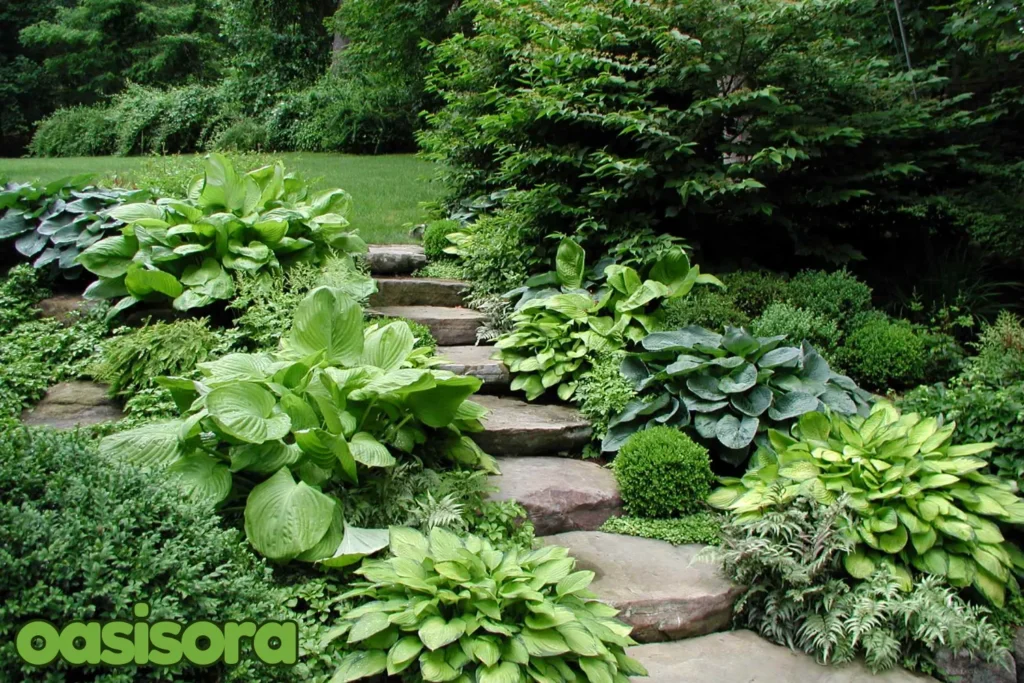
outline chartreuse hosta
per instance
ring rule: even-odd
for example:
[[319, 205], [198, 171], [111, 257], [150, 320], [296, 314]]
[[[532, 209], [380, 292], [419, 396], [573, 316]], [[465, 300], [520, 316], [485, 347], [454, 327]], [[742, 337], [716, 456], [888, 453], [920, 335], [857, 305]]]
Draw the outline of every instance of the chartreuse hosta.
[[285, 171], [281, 162], [239, 176], [228, 160], [219, 154], [208, 155], [203, 174], [192, 180], [186, 200], [161, 199], [154, 203], [125, 204], [108, 211], [110, 217], [126, 222], [121, 235], [98, 241], [79, 255], [76, 261], [100, 279], [86, 290], [85, 297], [98, 299], [121, 298], [114, 308], [114, 313], [138, 302], [171, 298], [177, 310], [188, 310], [233, 296], [232, 271], [255, 272], [278, 269], [299, 261], [319, 262], [330, 251], [346, 254], [366, 252], [366, 243], [349, 230], [346, 215], [352, 200], [343, 189], [331, 189], [311, 195], [303, 182]]
[[1024, 500], [1018, 497], [1009, 483], [984, 471], [988, 462], [981, 457], [995, 446], [994, 442], [953, 445], [955, 423], [942, 424], [935, 418], [912, 413], [902, 414], [889, 402], [877, 402], [868, 417], [807, 413], [792, 427], [791, 436], [779, 431], [769, 431], [771, 447], [759, 449], [743, 479], [723, 479], [724, 486], [711, 495], [708, 503], [742, 516], [757, 516], [771, 501], [770, 490], [778, 481], [788, 501], [805, 492], [826, 505], [845, 491], [856, 514], [856, 549], [845, 557], [846, 570], [855, 578], [866, 578], [881, 566], [890, 567], [907, 587], [911, 582], [911, 569], [944, 577], [956, 587], [973, 586], [994, 604], [1003, 605], [1006, 588], [1024, 568], [1024, 555], [1000, 533], [1000, 524], [1024, 524]]
[[533, 277], [522, 287], [506, 295], [520, 297], [512, 318], [515, 328], [496, 342], [501, 359], [515, 376], [510, 388], [524, 391], [528, 400], [533, 400], [556, 385], [559, 398], [567, 401], [575, 393], [579, 378], [587, 369], [594, 354], [617, 350], [629, 342], [636, 342], [661, 326], [660, 304], [665, 300], [685, 296], [697, 284], [724, 285], [713, 276], [700, 273], [699, 267], [691, 265], [684, 251], [677, 246], [662, 256], [643, 281], [635, 269], [617, 264], [602, 264], [601, 272], [586, 279], [586, 255], [581, 246], [567, 238], [562, 240], [557, 251], [555, 272]]
[[298, 559], [339, 566], [386, 545], [386, 532], [346, 528], [335, 495], [343, 495], [343, 485], [396, 463], [396, 455], [409, 454], [429, 440], [431, 448], [458, 462], [494, 470], [494, 463], [463, 432], [480, 430], [485, 409], [466, 399], [480, 387], [480, 380], [430, 368], [429, 349], [414, 349], [414, 338], [406, 322], [396, 322], [364, 332], [361, 308], [342, 291], [325, 287], [313, 291], [298, 305], [290, 334], [276, 353], [234, 354], [200, 365], [203, 379], [160, 378], [184, 413], [180, 420], [146, 426], [105, 438], [100, 451], [145, 466], [167, 470], [193, 495], [215, 504], [235, 499], [245, 499], [245, 532], [256, 550], [274, 560]]
[[332, 682], [343, 683], [386, 673], [406, 680], [505, 683], [589, 681], [593, 683], [626, 683], [630, 676], [647, 675], [644, 667], [624, 653], [634, 642], [630, 637], [631, 627], [616, 620], [617, 610], [598, 601], [587, 588], [595, 577], [592, 571], [578, 571], [566, 548], [551, 545], [532, 551], [514, 549], [502, 552], [476, 536], [461, 538], [438, 527], [427, 537], [412, 529], [392, 528], [390, 540], [392, 559], [366, 561], [357, 572], [365, 579], [344, 597], [360, 599], [361, 604], [344, 614], [339, 625], [328, 633], [327, 641], [345, 637], [351, 652], [343, 658]]

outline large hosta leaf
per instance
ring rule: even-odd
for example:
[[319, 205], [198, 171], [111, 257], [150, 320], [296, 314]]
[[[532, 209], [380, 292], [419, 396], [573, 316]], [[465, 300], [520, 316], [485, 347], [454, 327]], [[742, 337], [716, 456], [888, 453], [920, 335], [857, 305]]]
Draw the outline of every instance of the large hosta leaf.
[[290, 418], [284, 412], [275, 412], [276, 400], [273, 394], [255, 382], [239, 382], [220, 386], [212, 390], [206, 397], [206, 405], [211, 417], [223, 432], [241, 441], [258, 444], [283, 438], [290, 430]]
[[185, 453], [179, 438], [181, 421], [172, 421], [147, 425], [108, 436], [101, 441], [99, 450], [102, 455], [120, 458], [142, 467], [166, 467], [181, 457]]
[[253, 488], [248, 497], [244, 514], [246, 537], [257, 551], [271, 559], [288, 560], [315, 546], [328, 531], [331, 525], [336, 503], [328, 496], [302, 482], [296, 483], [288, 469], [283, 466], [275, 475]]
[[410, 394], [407, 399], [407, 403], [414, 415], [426, 425], [436, 428], [444, 427], [451, 423], [462, 403], [480, 388], [481, 382], [478, 378], [462, 376], [435, 379], [435, 386], [426, 390]]
[[388, 547], [389, 543], [389, 531], [385, 529], [372, 529], [353, 527], [346, 524], [344, 528], [344, 535], [341, 543], [337, 548], [333, 555], [321, 561], [323, 565], [331, 567], [344, 567], [357, 563], [365, 557]]
[[168, 472], [191, 497], [212, 505], [216, 505], [225, 499], [231, 491], [232, 481], [231, 473], [224, 463], [204, 453], [196, 453], [180, 459], [174, 463], [168, 468]]
[[126, 275], [138, 248], [138, 241], [133, 237], [117, 236], [104, 239], [94, 244], [79, 255], [77, 261], [89, 271], [104, 278], [116, 278]]
[[744, 415], [741, 420], [732, 415], [724, 415], [718, 422], [716, 428], [716, 436], [720, 443], [731, 449], [741, 449], [747, 447], [753, 440], [759, 425], [759, 419]]
[[415, 344], [415, 339], [409, 326], [403, 321], [396, 321], [383, 326], [366, 336], [363, 344], [362, 359], [362, 364], [390, 370], [399, 368], [410, 354]]
[[819, 400], [811, 394], [804, 392], [794, 391], [776, 397], [769, 411], [769, 418], [779, 421], [794, 418], [817, 409]]
[[354, 365], [359, 363], [362, 356], [364, 339], [361, 309], [358, 304], [342, 291], [322, 286], [305, 298], [297, 308], [292, 329], [288, 341], [288, 348], [303, 358], [322, 352], [325, 360], [332, 364]]
[[556, 256], [556, 270], [560, 284], [569, 289], [577, 289], [581, 287], [585, 268], [585, 253], [582, 247], [570, 238], [565, 238], [560, 242]]

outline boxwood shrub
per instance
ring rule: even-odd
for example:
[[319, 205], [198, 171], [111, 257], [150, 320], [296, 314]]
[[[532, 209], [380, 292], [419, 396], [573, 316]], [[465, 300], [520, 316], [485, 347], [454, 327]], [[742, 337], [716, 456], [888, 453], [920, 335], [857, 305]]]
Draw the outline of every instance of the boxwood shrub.
[[620, 450], [614, 464], [614, 471], [625, 506], [632, 517], [669, 518], [702, 510], [714, 478], [710, 468], [708, 451], [678, 430], [670, 427], [655, 427], [633, 434]]

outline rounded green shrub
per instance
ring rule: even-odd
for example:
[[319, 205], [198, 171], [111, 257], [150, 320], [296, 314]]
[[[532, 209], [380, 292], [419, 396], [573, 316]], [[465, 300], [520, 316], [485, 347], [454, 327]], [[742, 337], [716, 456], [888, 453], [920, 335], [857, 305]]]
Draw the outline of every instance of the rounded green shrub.
[[115, 146], [115, 133], [112, 123], [112, 114], [108, 108], [100, 106], [59, 109], [40, 122], [29, 146], [29, 150], [33, 156], [46, 157], [100, 156], [112, 154]]
[[0, 681], [103, 681], [107, 683], [150, 680], [229, 681], [295, 680], [287, 668], [262, 665], [244, 649], [238, 666], [198, 667], [185, 662], [169, 667], [133, 664], [125, 667], [69, 666], [61, 660], [42, 668], [27, 665], [16, 653], [15, 632], [27, 621], [40, 619], [63, 625], [75, 620], [133, 620], [132, 605], [143, 602], [150, 605], [152, 621], [262, 621], [289, 619], [292, 613], [282, 607], [288, 598], [270, 582], [270, 570], [244, 547], [240, 533], [222, 528], [215, 513], [185, 500], [180, 490], [160, 483], [167, 479], [101, 457], [85, 434], [36, 430], [13, 426], [0, 433], [0, 576]]
[[769, 271], [739, 271], [721, 276], [722, 281], [727, 285], [729, 294], [739, 309], [750, 318], [758, 317], [769, 305], [785, 300], [787, 282], [783, 276]]
[[726, 326], [743, 327], [750, 323], [749, 316], [737, 307], [735, 299], [731, 294], [706, 288], [700, 288], [691, 291], [687, 296], [670, 299], [661, 307], [664, 312], [663, 330], [673, 330], [695, 325], [719, 331]]
[[802, 271], [786, 284], [786, 299], [794, 306], [805, 309], [842, 323], [850, 322], [857, 314], [867, 311], [871, 308], [872, 292], [871, 288], [846, 270], [832, 271]]
[[755, 335], [767, 337], [778, 335], [785, 335], [795, 342], [806, 340], [824, 355], [827, 360], [832, 360], [832, 353], [839, 345], [841, 332], [836, 321], [821, 314], [786, 303], [776, 303], [769, 306], [750, 326]]
[[622, 498], [631, 517], [670, 518], [702, 510], [714, 480], [707, 450], [678, 430], [668, 427], [659, 426], [634, 433], [620, 450], [614, 462], [614, 470]]
[[213, 146], [217, 151], [229, 151], [244, 152], [265, 150], [269, 147], [269, 135], [266, 127], [258, 121], [246, 117], [232, 124], [216, 135]]
[[442, 259], [448, 256], [443, 250], [451, 245], [446, 236], [459, 228], [459, 222], [452, 220], [439, 220], [428, 223], [423, 236], [423, 242], [424, 248], [427, 258], [431, 260]]
[[899, 389], [919, 384], [926, 374], [929, 354], [925, 344], [907, 321], [890, 319], [883, 315], [859, 316], [860, 323], [854, 322], [855, 327], [837, 353], [839, 363], [859, 382], [877, 391], [889, 389]]

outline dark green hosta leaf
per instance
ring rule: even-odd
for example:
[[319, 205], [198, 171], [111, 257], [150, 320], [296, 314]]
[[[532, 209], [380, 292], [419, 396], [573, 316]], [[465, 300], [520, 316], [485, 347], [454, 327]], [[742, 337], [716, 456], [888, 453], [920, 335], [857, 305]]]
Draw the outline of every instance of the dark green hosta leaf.
[[718, 380], [718, 387], [720, 391], [729, 394], [735, 394], [747, 391], [756, 385], [758, 373], [756, 367], [750, 364], [744, 364], [732, 373]]
[[818, 400], [814, 395], [804, 392], [794, 391], [776, 397], [769, 411], [769, 416], [772, 420], [781, 421], [794, 418], [817, 409], [819, 404]]
[[726, 394], [719, 387], [719, 382], [715, 377], [708, 375], [692, 375], [686, 379], [686, 387], [698, 397], [707, 401], [721, 401], [726, 399]]
[[717, 436], [717, 427], [718, 423], [721, 418], [719, 415], [702, 413], [695, 416], [694, 421], [694, 427], [700, 436], [706, 439], [715, 439]]
[[802, 354], [800, 349], [793, 347], [780, 347], [765, 354], [758, 359], [757, 365], [762, 368], [771, 368], [795, 363], [801, 358]]
[[671, 376], [687, 374], [704, 367], [708, 365], [708, 361], [697, 356], [683, 354], [678, 357], [676, 361], [665, 368], [665, 372]]
[[755, 417], [744, 416], [740, 419], [732, 415], [724, 415], [716, 425], [715, 434], [719, 442], [727, 448], [735, 450], [746, 448], [754, 440], [760, 421]]
[[857, 405], [847, 392], [829, 385], [819, 397], [822, 402], [830, 408], [844, 415], [851, 415], [858, 412]]
[[684, 403], [689, 410], [700, 413], [708, 413], [717, 411], [729, 405], [729, 401], [725, 400], [719, 401], [706, 401], [697, 399], [690, 397], [684, 397]]
[[730, 401], [733, 407], [741, 413], [748, 416], [757, 417], [764, 413], [772, 403], [774, 396], [772, 392], [767, 386], [762, 385], [754, 388], [750, 391], [743, 394], [730, 396]]
[[761, 345], [756, 339], [741, 328], [727, 327], [722, 343], [725, 349], [736, 355], [745, 357], [760, 349]]
[[44, 234], [36, 232], [29, 232], [19, 237], [15, 242], [15, 247], [18, 252], [27, 257], [34, 256], [44, 249], [48, 241], [48, 237]]
[[25, 233], [34, 228], [34, 222], [24, 217], [21, 212], [10, 210], [0, 220], [0, 239], [7, 239]]

